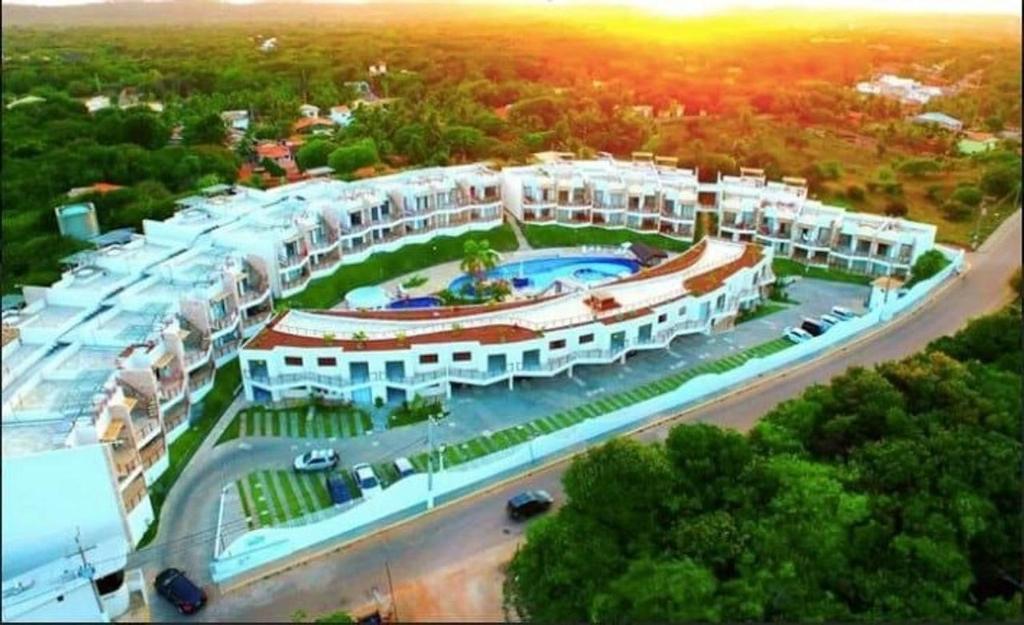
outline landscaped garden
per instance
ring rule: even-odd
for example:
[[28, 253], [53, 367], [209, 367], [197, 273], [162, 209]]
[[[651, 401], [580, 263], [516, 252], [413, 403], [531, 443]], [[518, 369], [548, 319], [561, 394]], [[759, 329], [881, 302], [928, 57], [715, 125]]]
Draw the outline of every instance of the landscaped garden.
[[613, 230], [596, 227], [575, 228], [558, 226], [524, 224], [522, 229], [525, 237], [533, 248], [561, 247], [575, 247], [591, 245], [616, 246], [629, 242], [641, 242], [654, 247], [675, 252], [683, 252], [691, 246], [687, 242], [653, 233], [639, 233], [623, 229]]
[[871, 283], [873, 278], [869, 276], [842, 271], [838, 269], [819, 267], [803, 264], [793, 259], [776, 257], [772, 263], [772, 269], [776, 277], [799, 276], [822, 280], [866, 285]]
[[252, 406], [239, 411], [217, 442], [218, 445], [240, 437], [248, 437], [335, 438], [356, 437], [373, 430], [372, 419], [366, 411], [351, 405], [328, 405], [317, 403], [312, 403], [285, 408], [272, 408], [261, 406]]
[[337, 304], [348, 291], [358, 287], [377, 284], [438, 264], [465, 258], [466, 252], [465, 244], [469, 241], [487, 240], [491, 249], [499, 251], [513, 251], [519, 247], [510, 225], [504, 224], [491, 230], [470, 232], [455, 237], [439, 236], [426, 243], [406, 245], [397, 251], [375, 253], [363, 262], [341, 266], [329, 276], [311, 281], [302, 292], [277, 302], [278, 307], [296, 308], [327, 309]]

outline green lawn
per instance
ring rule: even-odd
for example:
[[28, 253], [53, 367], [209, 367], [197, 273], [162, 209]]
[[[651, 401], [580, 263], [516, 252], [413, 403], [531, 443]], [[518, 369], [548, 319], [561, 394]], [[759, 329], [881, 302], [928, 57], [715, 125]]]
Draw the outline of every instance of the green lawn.
[[377, 253], [360, 263], [340, 266], [332, 275], [312, 281], [302, 292], [276, 303], [280, 307], [326, 309], [338, 303], [350, 289], [375, 284], [428, 267], [463, 258], [463, 244], [469, 240], [488, 239], [492, 248], [498, 251], [513, 251], [519, 246], [510, 225], [504, 224], [491, 230], [468, 233], [455, 237], [444, 236], [435, 238], [428, 243], [407, 245], [393, 252]]
[[777, 277], [782, 277], [794, 275], [823, 280], [867, 285], [871, 283], [874, 278], [864, 275], [851, 273], [833, 269], [809, 266], [788, 258], [774, 258], [771, 268]]
[[[253, 472], [235, 483], [241, 495], [243, 509], [247, 516], [254, 512], [252, 526], [271, 526], [289, 521], [332, 506], [331, 500], [326, 488], [326, 473], [298, 474], [292, 470], [266, 470]], [[337, 473], [343, 476], [354, 496], [359, 496], [359, 491], [347, 470], [338, 468]]]
[[237, 358], [216, 370], [213, 386], [201, 403], [203, 416], [198, 422], [193, 424], [169, 446], [169, 468], [148, 488], [154, 515], [154, 520], [145, 533], [137, 548], [141, 549], [147, 545], [156, 537], [161, 508], [168, 493], [187, 464], [233, 400], [241, 382], [240, 366]]
[[[497, 432], [458, 443], [446, 448], [444, 454], [445, 465], [449, 466], [467, 462], [526, 441], [533, 437], [553, 432], [570, 426], [583, 420], [611, 412], [673, 390], [689, 380], [702, 374], [724, 372], [737, 367], [755, 357], [764, 357], [782, 350], [791, 345], [786, 339], [779, 338], [747, 349], [741, 352], [673, 374], [626, 391], [602, 397], [560, 413], [539, 418], [525, 424], [513, 426]], [[429, 453], [424, 452], [409, 458], [418, 471], [426, 471]], [[435, 455], [434, 468], [438, 468], [438, 460]]]
[[261, 406], [252, 406], [239, 411], [217, 442], [218, 445], [243, 436], [250, 437], [335, 438], [360, 436], [373, 428], [371, 416], [359, 408], [351, 406], [315, 406], [310, 419], [308, 404], [289, 408], [269, 408]]
[[625, 242], [642, 242], [655, 247], [671, 251], [682, 252], [690, 247], [690, 243], [652, 233], [639, 233], [628, 230], [609, 230], [598, 227], [575, 228], [549, 225], [523, 225], [523, 232], [530, 245], [536, 248], [555, 247], [572, 247], [586, 245], [598, 245], [617, 246]]

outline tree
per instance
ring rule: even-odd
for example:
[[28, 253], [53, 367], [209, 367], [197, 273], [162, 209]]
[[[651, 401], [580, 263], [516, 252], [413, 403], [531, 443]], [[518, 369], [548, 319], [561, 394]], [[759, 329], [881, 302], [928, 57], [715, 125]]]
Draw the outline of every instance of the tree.
[[916, 283], [931, 278], [947, 266], [950, 262], [940, 251], [933, 249], [919, 256], [912, 267], [910, 284]]
[[908, 209], [905, 203], [896, 199], [888, 201], [885, 208], [885, 213], [887, 216], [898, 217], [905, 217], [908, 213]]
[[463, 258], [460, 264], [460, 269], [464, 272], [473, 276], [475, 282], [482, 282], [487, 271], [494, 268], [497, 264], [499, 256], [497, 252], [490, 247], [490, 242], [486, 239], [478, 240], [472, 239], [466, 241], [463, 246]]
[[329, 157], [334, 150], [338, 148], [331, 141], [319, 140], [312, 140], [304, 145], [297, 151], [296, 158], [298, 165], [302, 170], [306, 170], [327, 165]]
[[1019, 160], [1017, 164], [1001, 163], [986, 168], [980, 180], [981, 189], [987, 196], [1003, 198], [1018, 191], [1021, 183]]
[[588, 619], [594, 623], [679, 622], [718, 621], [720, 610], [714, 599], [717, 581], [711, 572], [690, 560], [658, 562], [647, 559], [633, 561], [625, 573], [610, 583], [607, 590], [595, 595]]
[[338, 173], [346, 174], [351, 173], [358, 169], [379, 163], [379, 156], [376, 145], [372, 139], [367, 138], [338, 148], [331, 152], [328, 157], [328, 165]]
[[186, 143], [194, 145], [202, 144], [217, 145], [222, 144], [226, 137], [226, 129], [223, 121], [217, 113], [210, 113], [191, 120], [191, 123], [186, 123], [183, 133], [183, 138]]

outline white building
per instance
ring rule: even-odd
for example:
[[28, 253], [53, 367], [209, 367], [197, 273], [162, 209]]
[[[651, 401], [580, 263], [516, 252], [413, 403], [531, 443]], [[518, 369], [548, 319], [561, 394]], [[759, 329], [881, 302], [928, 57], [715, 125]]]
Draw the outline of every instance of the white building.
[[112, 446], [92, 445], [57, 451], [52, 450], [13, 456], [4, 455], [2, 496], [3, 590], [3, 622], [105, 622], [124, 614], [131, 608], [148, 603], [148, 595], [140, 570], [125, 571], [130, 550], [129, 533], [123, 521], [123, 500], [113, 479]]
[[221, 113], [221, 117], [224, 122], [230, 129], [244, 132], [249, 129], [250, 120], [248, 111], [244, 110], [230, 110]]
[[111, 107], [111, 101], [108, 96], [98, 95], [85, 99], [83, 102], [87, 110], [91, 115], [101, 110]]
[[872, 81], [857, 83], [856, 90], [861, 93], [868, 95], [875, 95], [897, 99], [904, 103], [917, 105], [924, 104], [933, 98], [943, 95], [943, 89], [937, 86], [925, 85], [913, 79], [900, 77], [889, 74], [883, 74]]
[[517, 379], [555, 376], [579, 366], [623, 362], [628, 352], [665, 348], [677, 335], [706, 332], [731, 325], [739, 311], [760, 300], [764, 288], [772, 284], [771, 252], [756, 245], [706, 239], [683, 254], [656, 267], [590, 288], [568, 285], [530, 299], [499, 304], [423, 310], [385, 311], [292, 311], [280, 314], [242, 349], [241, 361], [247, 398], [262, 402], [316, 394], [368, 404], [379, 399], [393, 403], [419, 395], [452, 394], [452, 384], [475, 385], [507, 383], [511, 390]]
[[314, 105], [306, 103], [299, 106], [299, 112], [302, 117], [309, 118], [318, 118], [320, 115], [320, 108]]
[[348, 126], [352, 121], [352, 113], [349, 107], [345, 105], [331, 106], [330, 113], [330, 119], [336, 124], [342, 126]]

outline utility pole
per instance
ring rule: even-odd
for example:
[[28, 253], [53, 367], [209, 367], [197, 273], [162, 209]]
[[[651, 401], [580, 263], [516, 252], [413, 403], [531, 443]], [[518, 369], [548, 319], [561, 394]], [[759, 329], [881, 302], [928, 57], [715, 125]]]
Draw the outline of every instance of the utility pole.
[[[76, 527], [75, 541], [77, 548], [77, 552], [81, 560], [82, 564], [79, 570], [78, 577], [84, 576], [88, 579], [96, 601], [98, 610], [101, 615], [105, 613], [102, 601], [94, 580], [95, 568], [86, 560], [85, 553], [86, 550], [82, 546], [80, 538], [80, 527]], [[94, 549], [95, 545], [89, 548], [89, 550]]]
[[[429, 510], [434, 507], [433, 484], [433, 460], [435, 449], [434, 442], [433, 427], [437, 425], [437, 421], [448, 416], [448, 411], [442, 409], [441, 412], [435, 415], [428, 416], [428, 445], [429, 449], [428, 460], [428, 495], [427, 506]], [[443, 469], [443, 459], [439, 458], [441, 465], [441, 469]]]
[[391, 599], [391, 604], [392, 620], [395, 622], [401, 622], [398, 615], [397, 604], [397, 598], [395, 594], [391, 573], [388, 560], [385, 558], [385, 567], [389, 588], [389, 592]]

